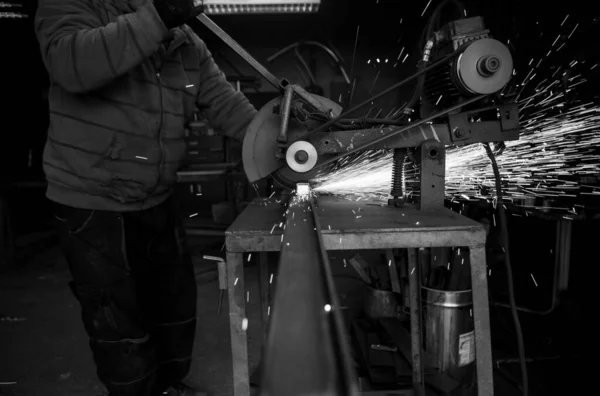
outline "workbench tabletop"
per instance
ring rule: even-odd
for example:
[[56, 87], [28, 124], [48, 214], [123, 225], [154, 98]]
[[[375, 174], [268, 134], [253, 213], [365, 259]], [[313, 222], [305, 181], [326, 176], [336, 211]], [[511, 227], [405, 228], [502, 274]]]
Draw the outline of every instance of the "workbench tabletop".
[[[445, 208], [429, 213], [419, 211], [415, 205], [408, 204], [400, 208], [391, 207], [379, 201], [326, 195], [317, 197], [315, 201], [325, 246], [329, 250], [390, 248], [393, 246], [383, 247], [392, 243], [397, 247], [413, 247], [416, 242], [422, 246], [471, 246], [485, 243], [485, 232], [482, 225], [457, 213]], [[254, 244], [257, 251], [279, 251], [278, 245], [284, 230], [286, 207], [283, 202], [272, 199], [255, 199], [239, 216], [226, 232], [228, 251], [237, 251], [250, 248], [249, 244]], [[448, 234], [439, 245], [433, 245], [427, 241], [440, 240], [431, 236], [440, 233]]]

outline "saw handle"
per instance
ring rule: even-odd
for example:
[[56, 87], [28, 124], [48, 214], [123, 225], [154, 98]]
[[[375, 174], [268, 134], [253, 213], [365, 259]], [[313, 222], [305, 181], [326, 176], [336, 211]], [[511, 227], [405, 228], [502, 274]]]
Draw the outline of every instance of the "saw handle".
[[280, 109], [280, 113], [281, 121], [280, 128], [277, 140], [278, 142], [278, 149], [276, 155], [278, 159], [284, 159], [286, 154], [287, 142], [287, 134], [291, 109], [291, 105], [294, 92], [294, 87], [290, 84], [285, 87], [285, 91], [281, 103]]

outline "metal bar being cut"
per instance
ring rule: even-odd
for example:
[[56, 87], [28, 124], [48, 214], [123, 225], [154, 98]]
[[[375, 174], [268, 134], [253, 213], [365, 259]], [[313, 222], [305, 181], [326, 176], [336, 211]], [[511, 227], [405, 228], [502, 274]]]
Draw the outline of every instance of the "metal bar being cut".
[[357, 391], [350, 359], [349, 348], [327, 255], [323, 248], [322, 239], [314, 204], [308, 184], [299, 184], [288, 205], [272, 313], [270, 320], [268, 337], [263, 359], [263, 369], [260, 394], [264, 396], [337, 395], [356, 395]]

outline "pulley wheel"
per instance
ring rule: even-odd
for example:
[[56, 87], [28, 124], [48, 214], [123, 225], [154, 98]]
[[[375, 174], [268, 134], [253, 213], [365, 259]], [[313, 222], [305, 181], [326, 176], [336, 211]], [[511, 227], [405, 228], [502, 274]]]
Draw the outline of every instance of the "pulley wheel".
[[513, 70], [513, 60], [509, 50], [503, 43], [494, 39], [481, 39], [475, 41], [469, 45], [459, 57], [455, 66], [455, 72], [463, 88], [469, 92], [476, 94], [491, 94], [499, 91], [506, 86], [512, 76]]
[[317, 162], [318, 158], [317, 150], [311, 143], [304, 141], [297, 141], [288, 148], [286, 154], [286, 162], [290, 169], [298, 173], [306, 173], [313, 169]]

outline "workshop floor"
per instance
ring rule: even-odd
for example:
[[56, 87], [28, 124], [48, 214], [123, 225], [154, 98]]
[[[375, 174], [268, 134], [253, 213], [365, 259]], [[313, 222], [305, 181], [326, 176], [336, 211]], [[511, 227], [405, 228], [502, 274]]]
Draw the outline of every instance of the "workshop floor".
[[[21, 270], [0, 276], [0, 318], [4, 318], [0, 323], [0, 396], [95, 396], [101, 389], [96, 377], [85, 333], [79, 315], [79, 308], [67, 285], [69, 276], [66, 264], [59, 251], [55, 248], [37, 256]], [[190, 383], [204, 386], [211, 396], [223, 396], [232, 395], [232, 382], [227, 299], [225, 295], [221, 314], [217, 316], [218, 286], [215, 276], [198, 275], [198, 325], [193, 364], [189, 378]], [[252, 368], [259, 358], [260, 345], [255, 342], [260, 334], [258, 301], [251, 298], [258, 295], [254, 268], [248, 268], [246, 286], [251, 291], [248, 311], [249, 323], [249, 352]], [[206, 266], [199, 265], [196, 272], [206, 271]]]

